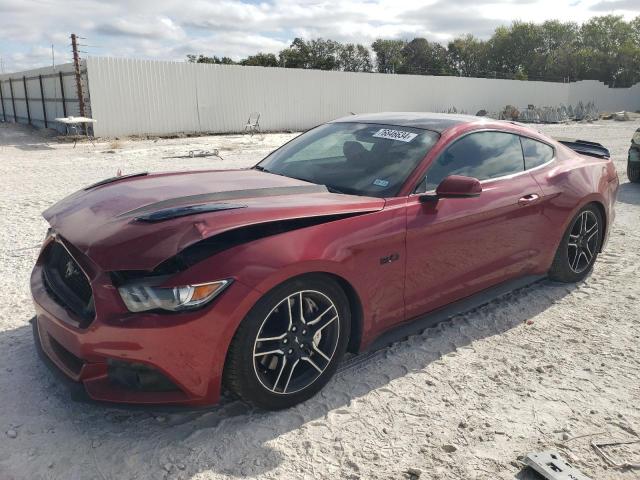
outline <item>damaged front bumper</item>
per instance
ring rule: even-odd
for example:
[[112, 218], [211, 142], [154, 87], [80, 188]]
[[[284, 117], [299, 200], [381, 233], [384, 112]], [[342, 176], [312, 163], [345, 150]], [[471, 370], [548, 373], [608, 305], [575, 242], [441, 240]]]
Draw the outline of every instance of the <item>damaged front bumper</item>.
[[217, 403], [220, 395], [222, 374], [227, 348], [238, 325], [260, 294], [236, 281], [218, 298], [201, 310], [167, 314], [151, 312], [133, 314], [127, 311], [107, 275], [88, 267], [88, 259], [79, 259], [78, 263], [88, 272], [95, 303], [95, 316], [86, 324], [61, 303], [47, 287], [44, 281], [42, 259], [39, 259], [31, 274], [31, 289], [36, 315], [32, 321], [34, 335], [38, 351], [49, 366], [53, 366], [71, 388], [73, 399], [123, 403], [165, 405], [204, 405]]

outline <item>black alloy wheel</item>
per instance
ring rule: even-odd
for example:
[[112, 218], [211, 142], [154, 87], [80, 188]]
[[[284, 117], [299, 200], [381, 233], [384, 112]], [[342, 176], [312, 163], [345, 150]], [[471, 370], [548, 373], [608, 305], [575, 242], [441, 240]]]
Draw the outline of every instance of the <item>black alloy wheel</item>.
[[311, 397], [325, 385], [334, 373], [347, 348], [350, 332], [351, 316], [348, 299], [339, 284], [330, 277], [319, 274], [308, 274], [288, 281], [276, 287], [261, 298], [239, 326], [230, 345], [223, 376], [224, 384], [241, 398], [262, 408], [275, 410], [290, 407]]
[[595, 262], [603, 241], [603, 218], [600, 209], [593, 204], [589, 204], [580, 210], [571, 221], [558, 247], [548, 276], [553, 280], [569, 283], [580, 281], [588, 274]]

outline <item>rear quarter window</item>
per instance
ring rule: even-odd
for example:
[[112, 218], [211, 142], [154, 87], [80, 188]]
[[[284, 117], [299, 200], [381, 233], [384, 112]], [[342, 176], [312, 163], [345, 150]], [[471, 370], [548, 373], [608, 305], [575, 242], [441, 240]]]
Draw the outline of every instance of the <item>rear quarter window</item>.
[[544, 164], [552, 160], [555, 154], [553, 147], [529, 138], [521, 137], [522, 149], [524, 154], [525, 166], [526, 169], [531, 169]]

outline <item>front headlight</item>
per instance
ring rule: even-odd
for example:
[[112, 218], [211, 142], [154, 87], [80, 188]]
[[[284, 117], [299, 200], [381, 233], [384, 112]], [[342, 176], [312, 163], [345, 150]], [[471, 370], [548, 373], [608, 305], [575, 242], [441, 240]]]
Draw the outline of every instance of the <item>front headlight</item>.
[[151, 285], [144, 281], [118, 287], [119, 292], [129, 311], [134, 312], [139, 312], [160, 309], [170, 311], [180, 311], [198, 308], [210, 302], [230, 284], [232, 280], [222, 280], [214, 282], [167, 288], [163, 288]]

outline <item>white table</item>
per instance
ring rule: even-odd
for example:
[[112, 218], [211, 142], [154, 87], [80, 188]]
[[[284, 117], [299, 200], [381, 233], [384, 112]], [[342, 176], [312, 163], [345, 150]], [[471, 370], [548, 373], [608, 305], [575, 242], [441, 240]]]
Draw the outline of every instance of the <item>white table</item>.
[[54, 120], [60, 123], [65, 125], [67, 136], [70, 129], [76, 137], [74, 140], [74, 149], [77, 143], [78, 129], [80, 126], [84, 126], [84, 131], [87, 138], [95, 148], [94, 137], [89, 135], [89, 129], [86, 127], [90, 124], [98, 123], [96, 119], [85, 117], [78, 117], [71, 116], [67, 117], [55, 118]]

